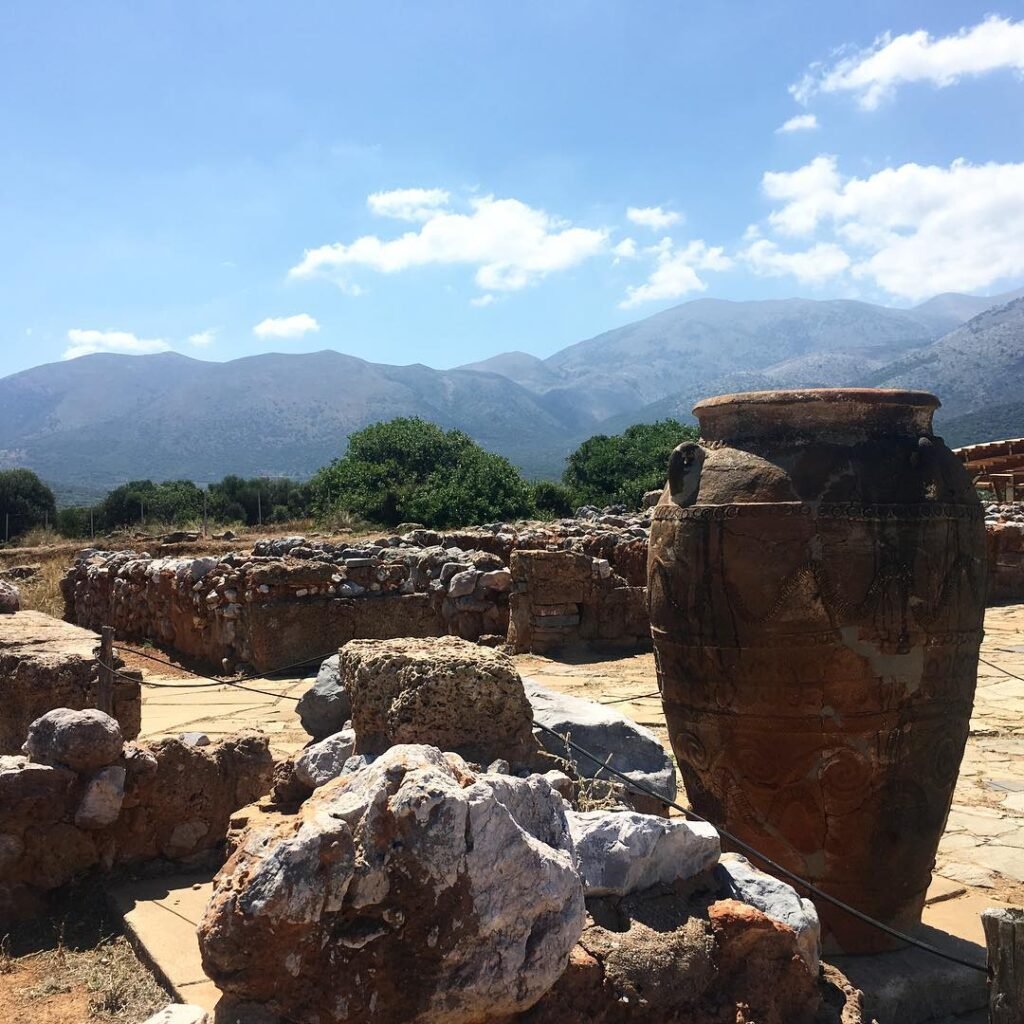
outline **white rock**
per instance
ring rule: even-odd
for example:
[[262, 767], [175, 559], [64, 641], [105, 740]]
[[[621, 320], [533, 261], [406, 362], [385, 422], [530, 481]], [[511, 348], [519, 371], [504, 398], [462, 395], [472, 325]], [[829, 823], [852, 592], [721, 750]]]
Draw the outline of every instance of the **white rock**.
[[653, 733], [620, 713], [598, 703], [548, 690], [527, 677], [522, 683], [533, 710], [534, 721], [563, 735], [570, 734], [572, 741], [594, 754], [600, 763], [572, 750], [549, 733], [535, 729], [537, 740], [551, 753], [575, 763], [577, 774], [585, 778], [615, 779], [601, 768], [606, 762], [633, 780], [646, 786], [665, 799], [674, 801], [676, 794], [675, 770], [671, 760]]
[[480, 577], [479, 582], [484, 588], [500, 592], [505, 592], [511, 589], [512, 583], [512, 575], [509, 569], [499, 569], [494, 571], [484, 572]]
[[624, 811], [568, 811], [567, 818], [575, 848], [576, 864], [588, 896], [609, 895], [625, 895], [660, 884], [668, 884], [693, 877], [714, 867], [720, 857], [720, 840], [717, 831], [709, 824]]
[[477, 570], [470, 569], [454, 574], [449, 582], [448, 591], [449, 596], [453, 598], [472, 594], [481, 575]]
[[813, 974], [817, 973], [821, 949], [820, 922], [814, 905], [810, 900], [800, 897], [792, 886], [755, 867], [743, 856], [733, 853], [723, 854], [715, 873], [715, 879], [724, 890], [727, 897], [749, 904], [774, 919], [790, 927], [796, 932], [798, 949]]
[[306, 785], [315, 789], [343, 773], [345, 762], [353, 755], [356, 737], [352, 728], [343, 728], [342, 730], [324, 739], [305, 748], [297, 758], [295, 764], [295, 776]]
[[118, 766], [109, 766], [97, 772], [89, 781], [75, 814], [75, 826], [85, 829], [99, 829], [111, 824], [116, 820], [120, 812], [124, 796], [125, 768]]
[[[223, 990], [242, 1000], [259, 993], [267, 1008], [291, 1020], [400, 1021], [410, 1024], [466, 1024], [509, 1017], [530, 1008], [560, 977], [586, 920], [582, 887], [569, 851], [547, 843], [569, 841], [562, 800], [541, 777], [474, 776], [460, 759], [428, 746], [398, 745], [381, 755], [370, 767], [320, 788], [303, 804], [294, 821], [256, 824], [245, 834], [219, 876], [199, 932], [204, 968]], [[281, 936], [286, 934], [290, 956], [280, 954]]]

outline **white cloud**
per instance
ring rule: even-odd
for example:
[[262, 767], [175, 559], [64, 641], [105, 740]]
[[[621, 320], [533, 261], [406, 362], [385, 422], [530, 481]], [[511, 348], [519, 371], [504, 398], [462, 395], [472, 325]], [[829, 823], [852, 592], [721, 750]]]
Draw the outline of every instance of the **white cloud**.
[[728, 270], [732, 265], [732, 260], [725, 255], [722, 247], [709, 247], [702, 239], [689, 242], [685, 248], [676, 248], [668, 237], [656, 246], [644, 251], [650, 253], [656, 253], [656, 266], [644, 284], [627, 288], [627, 297], [618, 304], [621, 309], [630, 309], [647, 302], [678, 298], [695, 291], [704, 291], [707, 286], [696, 270]]
[[937, 87], [947, 87], [967, 76], [976, 76], [1001, 69], [1024, 71], [1024, 21], [1013, 22], [1004, 18], [991, 16], [971, 28], [961, 28], [957, 34], [934, 39], [924, 29], [896, 36], [887, 33], [877, 38], [872, 46], [842, 58], [830, 67], [821, 64], [813, 65], [799, 82], [790, 87], [790, 93], [804, 104], [817, 93], [853, 92], [862, 108], [874, 109], [902, 83], [928, 82]]
[[784, 252], [779, 249], [776, 243], [767, 239], [761, 239], [753, 242], [739, 254], [758, 276], [794, 276], [802, 283], [819, 284], [840, 274], [849, 267], [851, 261], [846, 252], [835, 243], [818, 243], [804, 251]]
[[821, 156], [795, 171], [764, 174], [764, 193], [782, 204], [769, 215], [767, 223], [781, 235], [834, 243], [828, 250], [813, 246], [805, 253], [784, 253], [753, 241], [743, 255], [756, 272], [782, 272], [788, 259], [791, 272], [814, 273], [809, 255], [817, 250], [820, 267], [817, 278], [844, 271], [839, 250], [849, 255], [849, 272], [856, 278], [867, 280], [896, 296], [914, 300], [945, 291], [975, 291], [1024, 274], [1024, 163], [974, 165], [958, 159], [947, 167], [909, 163], [862, 178], [841, 176], [834, 156]]
[[209, 328], [191, 335], [187, 338], [190, 344], [197, 347], [206, 347], [212, 344], [215, 340], [218, 332], [216, 328]]
[[637, 244], [633, 238], [628, 237], [623, 240], [613, 247], [612, 252], [616, 258], [616, 262], [620, 259], [635, 259], [638, 254]]
[[484, 294], [470, 299], [470, 304], [475, 307], [482, 308], [490, 305], [495, 301], [495, 296], [491, 293], [486, 293]]
[[414, 267], [430, 265], [464, 265], [476, 267], [475, 282], [486, 291], [513, 291], [526, 287], [550, 273], [571, 268], [607, 248], [608, 230], [579, 228], [519, 201], [486, 196], [470, 199], [468, 214], [440, 209], [432, 211], [419, 228], [387, 241], [375, 235], [363, 236], [350, 243], [337, 242], [306, 251], [301, 261], [289, 271], [290, 278], [328, 277], [345, 286], [349, 267], [365, 267], [381, 273], [394, 273]]
[[321, 329], [317, 321], [306, 312], [286, 317], [267, 318], [254, 326], [253, 333], [259, 338], [276, 338], [290, 340], [297, 339], [310, 332], [317, 332]]
[[409, 188], [374, 193], [368, 196], [367, 203], [370, 210], [377, 215], [415, 222], [426, 222], [440, 210], [447, 207], [450, 199], [450, 193], [442, 189]]
[[775, 130], [775, 134], [784, 133], [789, 133], [802, 131], [815, 130], [820, 126], [816, 116], [812, 113], [805, 113], [791, 117]]
[[150, 354], [168, 350], [170, 346], [162, 339], [141, 339], [131, 332], [109, 330], [81, 329], [68, 329], [67, 337], [70, 344], [61, 357], [66, 360], [97, 353]]
[[660, 206], [642, 208], [632, 207], [627, 208], [627, 218], [634, 224], [656, 230], [662, 230], [680, 222], [682, 218], [679, 213], [665, 210]]

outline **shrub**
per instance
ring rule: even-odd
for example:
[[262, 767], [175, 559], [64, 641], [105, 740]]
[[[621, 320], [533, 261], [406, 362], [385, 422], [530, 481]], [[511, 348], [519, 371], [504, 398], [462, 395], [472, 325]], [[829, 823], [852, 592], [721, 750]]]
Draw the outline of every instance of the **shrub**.
[[369, 426], [350, 435], [346, 455], [320, 470], [310, 482], [314, 512], [322, 520], [340, 509], [391, 527], [403, 521], [418, 521], [434, 528], [526, 516], [532, 509], [530, 488], [507, 459], [484, 450], [460, 430], [445, 431], [437, 425], [418, 418], [399, 418]]
[[574, 508], [571, 492], [564, 485], [551, 481], [539, 481], [533, 484], [533, 503], [538, 513], [543, 517], [558, 518], [572, 515]]
[[645, 492], [665, 485], [669, 457], [673, 449], [683, 441], [698, 439], [698, 428], [685, 426], [672, 418], [649, 424], [637, 424], [614, 436], [598, 435], [590, 438], [568, 457], [563, 480], [577, 505], [586, 504], [605, 505], [617, 503], [638, 507]]
[[[7, 530], [11, 539], [47, 522], [52, 523], [56, 516], [56, 505], [53, 493], [32, 470], [20, 468], [0, 471], [0, 530]], [[0, 532], [0, 540], [4, 540], [4, 534]]]

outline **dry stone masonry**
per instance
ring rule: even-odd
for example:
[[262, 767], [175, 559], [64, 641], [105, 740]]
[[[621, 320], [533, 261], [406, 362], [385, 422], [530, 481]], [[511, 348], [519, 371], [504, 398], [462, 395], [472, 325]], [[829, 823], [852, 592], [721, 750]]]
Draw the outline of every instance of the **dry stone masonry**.
[[[646, 542], [645, 517], [601, 514], [582, 509], [583, 517], [546, 524], [499, 524], [443, 534], [421, 529], [356, 545], [338, 545], [296, 537], [259, 541], [250, 552], [231, 553], [221, 558], [154, 558], [145, 552], [82, 550], [62, 582], [66, 619], [91, 629], [112, 624], [123, 639], [148, 639], [215, 668], [245, 665], [263, 671], [324, 654], [324, 647], [358, 638], [423, 637], [449, 635], [502, 642], [507, 635], [513, 578], [508, 564], [514, 549], [562, 551], [566, 572], [576, 571], [573, 555], [581, 555], [588, 567], [594, 559], [603, 560], [602, 579], [612, 580], [608, 567], [620, 567], [634, 585], [640, 579]], [[625, 621], [619, 613], [609, 610], [609, 621]]]
[[56, 708], [31, 724], [22, 754], [0, 756], [0, 923], [34, 909], [41, 895], [93, 870], [108, 871], [155, 861], [184, 861], [222, 844], [233, 812], [269, 790], [273, 765], [266, 738], [251, 733], [199, 748], [171, 738], [151, 745], [125, 744], [117, 721], [99, 711]]
[[[54, 708], [84, 709], [97, 706], [99, 695], [98, 637], [88, 631], [34, 611], [20, 611], [4, 618], [0, 627], [0, 754], [15, 754], [19, 752], [32, 722]], [[139, 733], [141, 717], [140, 683], [122, 670], [115, 676], [113, 690], [114, 714], [124, 739], [134, 739]]]

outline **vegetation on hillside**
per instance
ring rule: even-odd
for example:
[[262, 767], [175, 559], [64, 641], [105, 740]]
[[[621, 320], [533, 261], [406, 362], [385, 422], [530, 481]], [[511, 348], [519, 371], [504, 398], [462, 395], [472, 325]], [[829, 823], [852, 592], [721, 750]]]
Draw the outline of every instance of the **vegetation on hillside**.
[[188, 480], [133, 480], [112, 490], [97, 504], [56, 509], [52, 492], [29, 469], [0, 472], [0, 517], [11, 512], [11, 538], [33, 534], [45, 524], [67, 538], [83, 538], [117, 529], [156, 525], [196, 529], [203, 523], [254, 526], [314, 518], [324, 525], [361, 521], [391, 528], [402, 522], [419, 522], [434, 528], [530, 517], [561, 518], [583, 504], [638, 506], [645, 491], [662, 486], [670, 452], [679, 442], [696, 436], [696, 430], [671, 419], [630, 427], [620, 435], [591, 437], [568, 457], [562, 481], [528, 482], [506, 458], [486, 450], [460, 430], [446, 430], [424, 419], [403, 417], [371, 425], [350, 435], [346, 454], [323, 467], [307, 482], [276, 478], [247, 478], [231, 475], [204, 488]]

